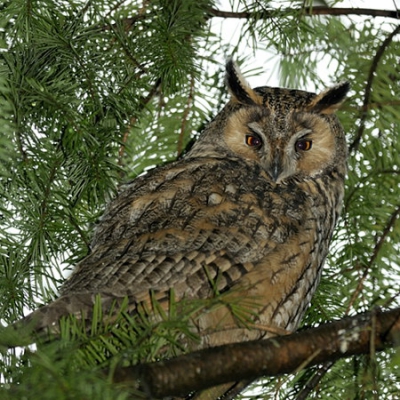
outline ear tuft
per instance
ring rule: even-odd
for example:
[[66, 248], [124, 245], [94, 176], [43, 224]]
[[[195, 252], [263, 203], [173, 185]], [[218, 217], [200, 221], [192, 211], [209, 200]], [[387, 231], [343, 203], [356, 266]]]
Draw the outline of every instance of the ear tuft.
[[314, 112], [325, 114], [331, 114], [338, 110], [346, 98], [347, 93], [350, 89], [350, 82], [341, 82], [334, 86], [325, 90], [316, 96], [309, 105], [308, 108], [309, 111]]
[[232, 97], [232, 100], [242, 104], [253, 105], [257, 104], [261, 102], [261, 98], [256, 94], [242, 75], [239, 69], [232, 59], [229, 59], [226, 64], [226, 78], [225, 78], [228, 89]]

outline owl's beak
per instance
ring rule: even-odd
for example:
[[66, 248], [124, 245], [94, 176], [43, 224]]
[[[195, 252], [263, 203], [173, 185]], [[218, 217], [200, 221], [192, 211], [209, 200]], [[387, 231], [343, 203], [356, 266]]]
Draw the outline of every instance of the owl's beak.
[[272, 163], [267, 170], [267, 172], [274, 182], [276, 182], [278, 181], [281, 174], [282, 174], [283, 168], [282, 164], [279, 159], [276, 158]]

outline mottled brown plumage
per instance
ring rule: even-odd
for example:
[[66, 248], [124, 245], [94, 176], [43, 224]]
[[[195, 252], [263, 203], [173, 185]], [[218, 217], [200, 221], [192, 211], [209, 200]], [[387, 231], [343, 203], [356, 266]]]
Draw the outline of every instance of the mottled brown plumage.
[[227, 83], [232, 99], [206, 128], [189, 153], [179, 161], [153, 170], [127, 184], [109, 205], [94, 234], [91, 254], [78, 264], [72, 275], [61, 288], [60, 298], [32, 314], [37, 329], [53, 325], [64, 315], [71, 313], [89, 315], [96, 294], [100, 294], [105, 305], [128, 295], [131, 311], [141, 303], [150, 303], [150, 291], [166, 307], [169, 290], [173, 287], [176, 300], [211, 297], [215, 291], [231, 293], [233, 298], [253, 303], [253, 320], [245, 328], [228, 307], [213, 308], [194, 322], [194, 328], [203, 338], [202, 346], [213, 345], [265, 337], [275, 331], [296, 329], [317, 287], [333, 230], [341, 209], [347, 154], [344, 133], [334, 113], [348, 92], [348, 83], [339, 84], [317, 95], [303, 91], [264, 87], [251, 89], [232, 63], [227, 63]]

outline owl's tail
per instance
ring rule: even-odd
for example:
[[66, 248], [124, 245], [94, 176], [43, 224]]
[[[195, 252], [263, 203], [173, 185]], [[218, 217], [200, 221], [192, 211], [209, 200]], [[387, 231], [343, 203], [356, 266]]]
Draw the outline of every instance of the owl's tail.
[[127, 302], [127, 298], [117, 298], [106, 295], [101, 295], [93, 293], [78, 293], [61, 296], [53, 302], [40, 308], [23, 318], [6, 327], [0, 327], [0, 346], [4, 346], [10, 348], [20, 346], [25, 346], [34, 343], [38, 337], [45, 335], [56, 336], [60, 335], [60, 320], [64, 317], [71, 315], [75, 316], [78, 320], [89, 321], [93, 319], [94, 314], [101, 315], [108, 315], [115, 314]]

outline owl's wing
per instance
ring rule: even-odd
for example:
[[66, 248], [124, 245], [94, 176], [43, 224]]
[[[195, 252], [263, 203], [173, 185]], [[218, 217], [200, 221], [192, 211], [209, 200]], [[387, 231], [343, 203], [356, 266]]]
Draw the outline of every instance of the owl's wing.
[[96, 294], [100, 294], [104, 303], [127, 296], [134, 303], [149, 301], [150, 291], [160, 299], [168, 298], [169, 289], [173, 288], [177, 300], [184, 298], [204, 298], [209, 296], [216, 287], [221, 293], [234, 285], [253, 270], [259, 261], [264, 259], [298, 230], [302, 221], [301, 208], [304, 201], [296, 191], [290, 194], [294, 207], [298, 203], [299, 212], [294, 216], [287, 215], [287, 203], [283, 201], [278, 187], [272, 188], [269, 180], [260, 169], [239, 160], [220, 159], [189, 159], [155, 170], [133, 182], [110, 204], [94, 235], [92, 253], [80, 263], [61, 289], [61, 297], [51, 304], [40, 309], [31, 317], [38, 321], [37, 326], [41, 328], [53, 323], [63, 315], [73, 313], [88, 313], [93, 306]]
[[[92, 254], [82, 261], [62, 288], [62, 294], [89, 292], [112, 292], [116, 296], [139, 296], [150, 289], [157, 293], [174, 287], [177, 296], [202, 297], [210, 290], [208, 279], [218, 278], [218, 284], [221, 290], [225, 289], [239, 278], [284, 239], [278, 235], [283, 231], [275, 214], [281, 202], [278, 193], [273, 193], [269, 181], [240, 161], [211, 159], [207, 160], [191, 160], [155, 171], [127, 188], [111, 203], [95, 233]], [[251, 174], [243, 180], [244, 171]]]

